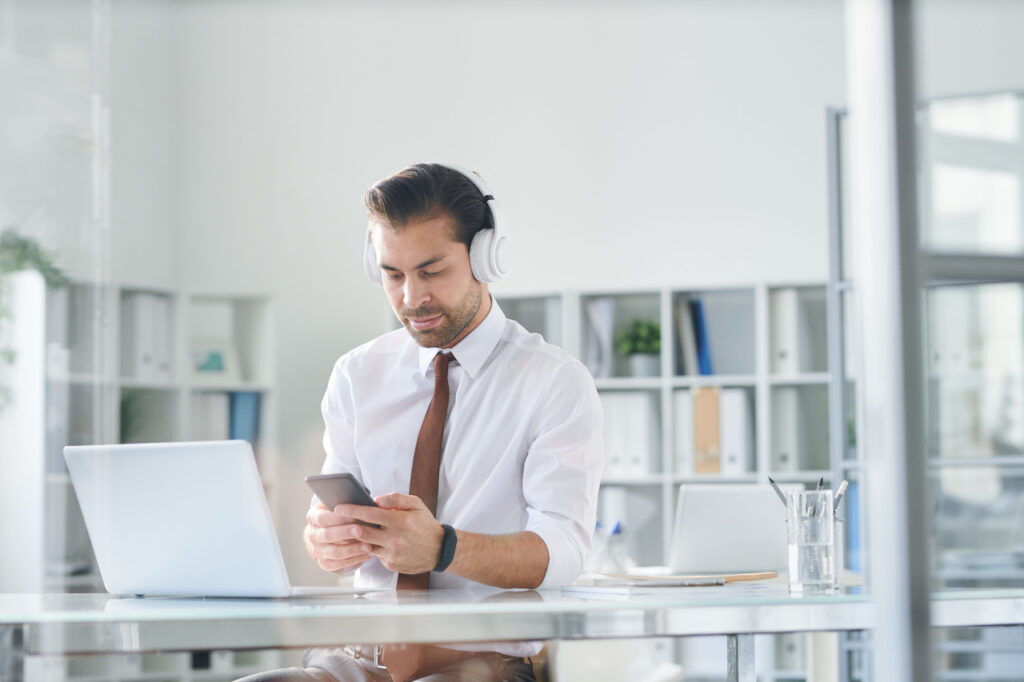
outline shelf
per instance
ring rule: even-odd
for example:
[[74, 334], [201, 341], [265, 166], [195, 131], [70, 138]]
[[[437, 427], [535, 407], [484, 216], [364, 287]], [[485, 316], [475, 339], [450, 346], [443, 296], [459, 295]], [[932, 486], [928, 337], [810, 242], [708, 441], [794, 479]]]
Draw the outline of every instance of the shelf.
[[[968, 640], [957, 639], [953, 640], [938, 641], [931, 643], [935, 651], [946, 653], [1012, 653], [1004, 650], [995, 651], [991, 648], [992, 644], [984, 640]], [[1011, 652], [1024, 657], [1024, 650]]]
[[831, 471], [827, 470], [809, 470], [807, 471], [785, 472], [772, 472], [768, 475], [777, 482], [788, 482], [817, 483], [822, 477], [828, 483], [832, 477]]
[[83, 588], [98, 587], [102, 586], [102, 582], [101, 578], [97, 573], [90, 573], [67, 575], [47, 574], [46, 579], [51, 585], [63, 588]]
[[692, 484], [743, 483], [758, 483], [758, 475], [753, 472], [748, 474], [727, 476], [719, 474], [687, 475], [676, 475], [671, 478], [672, 482], [676, 484]]
[[610, 485], [622, 486], [635, 485], [642, 485], [646, 486], [653, 485], [660, 485], [666, 480], [664, 475], [658, 474], [650, 474], [652, 475], [641, 477], [611, 477], [601, 479], [601, 486]]
[[[203, 413], [211, 395], [224, 404], [217, 439], [226, 439], [229, 433], [258, 434], [264, 444], [274, 443], [273, 401], [266, 396], [274, 387], [273, 315], [269, 298], [212, 296], [195, 301], [175, 287], [156, 288], [72, 282], [65, 288], [48, 290], [33, 278], [29, 308], [44, 321], [23, 345], [40, 355], [37, 389], [43, 400], [2, 415], [30, 425], [32, 439], [15, 434], [23, 455], [33, 466], [15, 469], [15, 475], [0, 476], [0, 519], [18, 513], [39, 519], [38, 527], [6, 538], [17, 539], [20, 559], [1, 560], [3, 583], [30, 592], [103, 591], [62, 453], [62, 446], [199, 440], [195, 416]], [[235, 339], [230, 359], [238, 361], [222, 374], [193, 377], [185, 360], [193, 349], [192, 339]], [[162, 670], [149, 674], [116, 666], [93, 671], [87, 665], [74, 670], [73, 678], [168, 679], [180, 677]], [[271, 509], [278, 490], [273, 462], [258, 462]], [[229, 393], [255, 393], [255, 401], [244, 395], [233, 413]], [[203, 316], [208, 307], [225, 316]], [[266, 447], [261, 454], [275, 458], [274, 448]], [[168, 360], [152, 366], [152, 358]], [[229, 669], [224, 678], [238, 677]]]
[[925, 377], [928, 381], [938, 384], [939, 389], [951, 390], [956, 389], [979, 389], [993, 385], [1000, 385], [1008, 380], [1019, 384], [1023, 379], [1019, 373], [1000, 372], [993, 370], [979, 369], [970, 371], [956, 370], [946, 370], [946, 371], [930, 369]]
[[946, 581], [991, 580], [1001, 580], [1010, 581], [1017, 584], [1024, 579], [1024, 568], [1014, 569], [986, 569], [974, 566], [966, 569], [951, 569], [934, 571], [934, 577], [939, 580]]
[[710, 375], [676, 376], [672, 377], [671, 382], [672, 387], [676, 388], [733, 386], [738, 387], [752, 387], [756, 385], [757, 380], [756, 375], [740, 374], [738, 375]]
[[[117, 672], [113, 669], [109, 674], [87, 675], [71, 675], [68, 679], [74, 682], [109, 682], [113, 679], [125, 682], [162, 682], [177, 679], [201, 679], [194, 675], [189, 678], [180, 677], [179, 673], [169, 672], [152, 672], [148, 671], [138, 672]], [[234, 675], [236, 671], [229, 671], [222, 673], [218, 673], [217, 679], [225, 679]], [[250, 671], [242, 671], [238, 674], [249, 674]]]
[[212, 392], [248, 392], [265, 393], [273, 390], [271, 385], [264, 383], [236, 382], [230, 382], [226, 383], [194, 384], [188, 385], [188, 389], [193, 393]]
[[658, 377], [614, 377], [612, 378], [597, 378], [594, 380], [597, 390], [659, 390], [662, 386], [662, 380]]
[[117, 381], [111, 377], [92, 374], [72, 373], [52, 373], [47, 375], [47, 380], [55, 382], [64, 382], [75, 385], [114, 385]]
[[813, 372], [788, 376], [786, 375], [771, 375], [768, 383], [772, 386], [806, 386], [827, 385], [830, 380], [830, 375], [826, 372]]
[[943, 457], [929, 456], [926, 461], [929, 469], [939, 469], [947, 467], [967, 468], [984, 467], [1009, 468], [1019, 468], [1024, 467], [1024, 455], [1001, 455], [997, 454], [987, 455], [963, 455], [955, 457]]
[[173, 381], [137, 379], [135, 378], [126, 377], [121, 379], [117, 382], [122, 388], [133, 389], [176, 391], [181, 385]]
[[936, 680], [943, 682], [1019, 682], [1020, 678], [1020, 671], [1004, 672], [991, 672], [983, 670], [963, 670], [941, 671], [936, 673]]

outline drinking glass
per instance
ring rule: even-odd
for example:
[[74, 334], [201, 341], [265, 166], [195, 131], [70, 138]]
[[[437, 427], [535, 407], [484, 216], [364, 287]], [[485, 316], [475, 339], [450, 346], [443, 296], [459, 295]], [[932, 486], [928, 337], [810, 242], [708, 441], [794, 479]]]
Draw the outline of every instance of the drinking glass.
[[834, 563], [835, 533], [833, 513], [833, 495], [831, 490], [789, 491], [787, 500], [788, 557], [789, 589], [793, 593], [828, 592], [834, 587]]

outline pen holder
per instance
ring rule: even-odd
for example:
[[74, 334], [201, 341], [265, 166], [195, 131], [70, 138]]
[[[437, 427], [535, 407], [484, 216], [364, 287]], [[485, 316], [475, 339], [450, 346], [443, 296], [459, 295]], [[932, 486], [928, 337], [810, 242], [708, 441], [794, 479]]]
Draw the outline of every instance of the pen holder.
[[833, 495], [831, 490], [790, 491], [787, 496], [787, 523], [789, 588], [792, 593], [827, 592], [833, 588], [835, 563], [834, 553], [835, 543], [835, 530], [833, 512]]

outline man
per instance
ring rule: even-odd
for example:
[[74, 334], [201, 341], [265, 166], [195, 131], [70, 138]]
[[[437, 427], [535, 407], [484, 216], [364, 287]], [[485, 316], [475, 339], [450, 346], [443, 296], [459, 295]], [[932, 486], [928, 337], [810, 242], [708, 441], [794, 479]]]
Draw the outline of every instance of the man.
[[[399, 588], [443, 588], [491, 586], [502, 588], [554, 587], [572, 582], [582, 569], [594, 525], [597, 493], [603, 459], [601, 412], [593, 381], [581, 363], [504, 316], [486, 286], [505, 274], [507, 237], [500, 209], [480, 177], [442, 164], [418, 164], [379, 181], [363, 197], [371, 220], [365, 254], [368, 276], [382, 286], [403, 329], [388, 333], [342, 356], [335, 365], [323, 400], [325, 473], [350, 472], [370, 490], [379, 508], [343, 504], [332, 510], [318, 503], [309, 510], [304, 537], [307, 550], [322, 569], [338, 573], [356, 570], [356, 587]], [[527, 658], [539, 651], [538, 643], [497, 643], [440, 647], [354, 647], [306, 652], [305, 669], [294, 669], [285, 677], [258, 679], [391, 680], [534, 679]], [[434, 461], [426, 454], [430, 438], [436, 439]], [[418, 657], [411, 663], [399, 659], [411, 649]]]

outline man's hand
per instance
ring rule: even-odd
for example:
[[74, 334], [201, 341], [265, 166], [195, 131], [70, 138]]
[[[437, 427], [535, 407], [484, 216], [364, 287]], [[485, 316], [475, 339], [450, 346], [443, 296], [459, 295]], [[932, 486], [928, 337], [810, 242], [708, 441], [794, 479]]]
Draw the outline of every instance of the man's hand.
[[320, 503], [308, 511], [306, 516], [307, 522], [303, 536], [307, 551], [310, 555], [323, 570], [331, 572], [344, 572], [354, 569], [371, 558], [362, 548], [358, 540], [353, 539], [351, 528], [358, 528], [353, 518], [329, 510], [324, 504]]
[[397, 493], [391, 493], [374, 498], [378, 508], [356, 505], [339, 505], [335, 511], [352, 519], [378, 525], [380, 529], [361, 525], [346, 525], [347, 532], [358, 544], [359, 551], [377, 558], [389, 570], [407, 574], [417, 574], [431, 571], [437, 563], [444, 534], [443, 528], [419, 497]]

